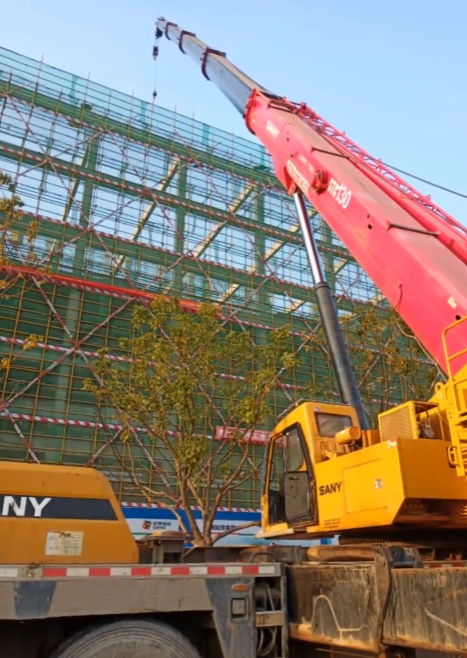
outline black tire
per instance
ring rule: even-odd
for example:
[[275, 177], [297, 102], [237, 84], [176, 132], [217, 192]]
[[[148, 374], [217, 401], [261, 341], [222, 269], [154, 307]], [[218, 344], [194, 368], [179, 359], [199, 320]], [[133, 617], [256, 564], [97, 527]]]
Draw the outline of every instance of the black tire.
[[139, 620], [122, 620], [94, 628], [69, 639], [53, 654], [50, 658], [200, 658], [199, 653], [183, 635], [165, 623]]

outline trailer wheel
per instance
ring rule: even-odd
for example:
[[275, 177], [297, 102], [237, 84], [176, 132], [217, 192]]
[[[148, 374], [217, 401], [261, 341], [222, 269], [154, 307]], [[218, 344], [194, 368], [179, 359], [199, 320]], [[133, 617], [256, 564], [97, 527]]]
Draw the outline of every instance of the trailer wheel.
[[97, 627], [73, 637], [66, 641], [50, 658], [200, 658], [199, 653], [183, 635], [165, 623], [139, 620], [124, 620]]

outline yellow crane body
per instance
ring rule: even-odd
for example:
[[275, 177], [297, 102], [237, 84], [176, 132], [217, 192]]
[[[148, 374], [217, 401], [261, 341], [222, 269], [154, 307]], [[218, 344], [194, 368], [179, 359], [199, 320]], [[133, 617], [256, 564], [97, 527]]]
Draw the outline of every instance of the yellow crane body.
[[138, 548], [108, 480], [98, 470], [88, 468], [5, 462], [0, 462], [0, 565], [15, 564], [129, 564], [138, 562]]
[[431, 528], [435, 530], [467, 528], [467, 479], [457, 476], [456, 469], [449, 459], [451, 444], [446, 409], [436, 402], [415, 402], [411, 401], [379, 415], [379, 430], [359, 431], [355, 410], [347, 406], [315, 402], [304, 402], [279, 423], [272, 435], [267, 466], [266, 489], [262, 498], [263, 520], [261, 536], [265, 538], [295, 535], [329, 536], [358, 530]]

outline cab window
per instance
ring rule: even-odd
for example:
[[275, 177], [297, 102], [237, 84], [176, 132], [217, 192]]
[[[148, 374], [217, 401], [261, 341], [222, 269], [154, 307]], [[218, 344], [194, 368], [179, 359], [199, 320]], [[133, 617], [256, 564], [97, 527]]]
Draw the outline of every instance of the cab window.
[[284, 452], [284, 442], [282, 437], [277, 437], [274, 441], [272, 448], [272, 455], [270, 477], [269, 486], [270, 490], [278, 492], [281, 490], [283, 480], [285, 456]]
[[285, 434], [285, 450], [286, 472], [294, 472], [300, 470], [304, 461], [302, 448], [298, 431], [297, 429], [293, 429]]
[[324, 438], [334, 438], [336, 433], [348, 427], [352, 426], [352, 421], [350, 417], [342, 415], [326, 413], [315, 412], [315, 416], [319, 435]]
[[278, 491], [282, 488], [284, 472], [296, 472], [302, 469], [304, 461], [304, 457], [298, 430], [294, 428], [275, 439], [272, 448], [272, 453], [270, 477], [269, 488], [273, 490]]

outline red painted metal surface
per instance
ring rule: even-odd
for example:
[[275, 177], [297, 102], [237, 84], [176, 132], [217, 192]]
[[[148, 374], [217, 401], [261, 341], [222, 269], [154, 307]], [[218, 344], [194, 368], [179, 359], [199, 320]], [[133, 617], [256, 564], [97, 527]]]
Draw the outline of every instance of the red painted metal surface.
[[[446, 371], [446, 364], [441, 335], [446, 326], [467, 315], [467, 263], [466, 229], [431, 203], [429, 199], [417, 193], [395, 176], [391, 179], [385, 169], [337, 132], [305, 106], [268, 96], [256, 90], [251, 95], [246, 114], [247, 126], [265, 146], [272, 158], [276, 174], [289, 193], [301, 190], [380, 289], [438, 364]], [[467, 330], [457, 333], [452, 350], [459, 351], [467, 345]], [[456, 363], [456, 372], [467, 363], [467, 356]]]
[[[467, 229], [425, 196], [421, 194], [380, 161], [371, 156], [303, 103], [297, 104], [268, 92], [237, 68], [220, 52], [214, 51], [196, 37], [183, 31], [175, 24], [160, 18], [157, 22], [158, 31], [156, 37], [165, 32], [168, 40], [183, 41], [183, 51], [199, 64], [201, 55], [203, 66], [210, 69], [209, 77], [244, 116], [247, 125], [269, 152], [277, 176], [290, 194], [301, 190], [409, 326], [432, 357], [447, 373], [447, 365], [443, 345], [443, 333], [446, 327], [467, 315]], [[465, 322], [451, 333], [450, 354], [455, 354], [467, 347], [467, 326]], [[450, 374], [454, 374], [467, 364], [467, 353], [461, 358], [457, 358]]]
[[[80, 279], [59, 274], [51, 273], [28, 267], [4, 264], [0, 266], [0, 278], [2, 273], [17, 277], [27, 277], [50, 283], [57, 285], [62, 285], [71, 288], [93, 292], [113, 297], [151, 302], [157, 299], [172, 300], [169, 296], [151, 293], [135, 289], [131, 289], [93, 281]], [[180, 306], [186, 311], [193, 312], [198, 312], [201, 304], [193, 300], [179, 299]]]
[[343, 155], [347, 157], [382, 189], [410, 213], [415, 216], [425, 229], [429, 231], [439, 231], [439, 239], [454, 251], [463, 262], [467, 263], [467, 228], [452, 217], [433, 202], [430, 197], [423, 195], [396, 174], [379, 160], [372, 157], [345, 135], [332, 126], [304, 104], [294, 106], [299, 116], [317, 132], [321, 134], [333, 144]]

